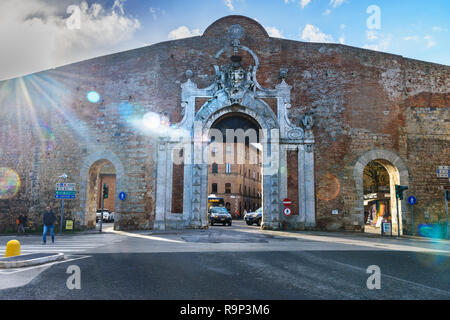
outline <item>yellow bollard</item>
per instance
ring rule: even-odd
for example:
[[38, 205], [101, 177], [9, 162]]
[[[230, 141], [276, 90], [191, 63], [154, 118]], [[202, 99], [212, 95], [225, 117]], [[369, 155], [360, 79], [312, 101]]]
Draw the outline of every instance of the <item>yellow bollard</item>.
[[5, 257], [7, 257], [16, 256], [21, 254], [20, 243], [18, 240], [10, 240], [7, 244], [5, 253]]

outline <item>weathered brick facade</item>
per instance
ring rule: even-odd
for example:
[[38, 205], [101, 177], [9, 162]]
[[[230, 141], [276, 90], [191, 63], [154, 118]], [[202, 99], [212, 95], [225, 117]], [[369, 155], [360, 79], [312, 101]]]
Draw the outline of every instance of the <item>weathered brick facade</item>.
[[[110, 161], [116, 169], [116, 210], [120, 217], [115, 223], [117, 229], [153, 229], [157, 209], [156, 191], [161, 182], [157, 180], [158, 147], [160, 140], [157, 135], [143, 134], [132, 122], [150, 111], [168, 118], [171, 125], [183, 120], [181, 84], [187, 81], [186, 70], [193, 70], [192, 82], [202, 89], [215, 82], [214, 64], [225, 65], [229, 60], [226, 53], [216, 59], [216, 55], [229, 41], [227, 34], [229, 26], [239, 24], [246, 32], [239, 42], [254, 52], [260, 64], [255, 78], [263, 88], [274, 88], [281, 82], [279, 69], [289, 69], [284, 81], [291, 86], [289, 120], [300, 128], [303, 115], [308, 112], [314, 114], [314, 151], [315, 224], [311, 228], [358, 230], [363, 228], [361, 188], [358, 175], [368, 161], [383, 159], [398, 169], [400, 182], [407, 182], [410, 193], [419, 199], [414, 211], [416, 223], [424, 222], [424, 212], [429, 211], [431, 223], [445, 217], [443, 191], [439, 189], [435, 178], [437, 165], [450, 165], [450, 67], [338, 44], [307, 43], [269, 37], [263, 27], [248, 17], [228, 16], [213, 23], [201, 36], [161, 43], [138, 49], [97, 58], [18, 78], [0, 82], [0, 167], [12, 168], [21, 178], [20, 190], [15, 196], [0, 200], [0, 232], [13, 229], [18, 213], [25, 213], [39, 226], [45, 205], [52, 204], [57, 211], [60, 204], [54, 198], [54, 186], [63, 172], [69, 175], [68, 182], [78, 183], [77, 200], [65, 200], [65, 215], [77, 219], [77, 224], [90, 228], [95, 222], [95, 210], [90, 203], [98, 203], [95, 180], [103, 164]], [[301, 196], [302, 188], [295, 189], [297, 176], [287, 179], [289, 197]], [[86, 94], [92, 90], [99, 92], [103, 98], [98, 104], [87, 101]], [[408, 230], [409, 206], [402, 202], [404, 230]], [[244, 67], [254, 63], [250, 52], [240, 52]], [[279, 112], [276, 99], [264, 98], [275, 115]], [[301, 169], [304, 164], [289, 162], [287, 173]], [[199, 110], [209, 99], [196, 98], [195, 109]], [[171, 227], [187, 227], [178, 217]], [[121, 201], [117, 196], [120, 191], [127, 192], [127, 200]], [[332, 210], [339, 210], [339, 215], [331, 215]], [[290, 159], [294, 151], [288, 150]]]

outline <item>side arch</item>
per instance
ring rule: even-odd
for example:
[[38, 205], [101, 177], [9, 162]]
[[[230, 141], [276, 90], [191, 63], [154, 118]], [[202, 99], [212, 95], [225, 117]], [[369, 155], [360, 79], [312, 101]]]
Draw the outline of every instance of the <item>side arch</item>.
[[121, 160], [111, 151], [107, 150], [108, 151], [100, 151], [92, 153], [84, 160], [80, 172], [80, 176], [81, 180], [80, 187], [80, 218], [82, 226], [86, 226], [86, 205], [88, 194], [88, 190], [89, 172], [92, 166], [96, 163], [103, 161], [108, 161], [112, 163], [115, 168], [116, 172], [116, 189], [115, 202], [116, 214], [120, 212], [120, 201], [118, 201], [118, 193], [122, 191], [125, 184], [125, 174], [124, 167]]
[[[360, 219], [359, 221], [361, 226], [364, 226], [364, 202], [363, 177], [364, 169], [370, 162], [375, 161], [379, 163], [385, 167], [389, 174], [390, 178], [391, 199], [395, 202], [395, 195], [394, 184], [397, 184], [409, 186], [409, 173], [406, 165], [402, 158], [392, 151], [380, 149], [372, 150], [365, 153], [356, 161], [354, 168], [353, 175], [355, 183], [357, 197], [356, 200], [355, 210]], [[402, 220], [407, 220], [402, 216], [402, 212], [407, 212], [406, 201], [401, 201], [399, 206], [400, 228], [401, 234], [403, 230]], [[396, 223], [397, 223], [396, 218], [394, 215], [395, 224], [395, 228], [397, 228]]]

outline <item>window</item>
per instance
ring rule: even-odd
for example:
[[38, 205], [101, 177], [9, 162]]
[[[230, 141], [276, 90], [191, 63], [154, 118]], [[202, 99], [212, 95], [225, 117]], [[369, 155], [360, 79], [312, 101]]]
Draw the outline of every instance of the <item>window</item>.
[[217, 193], [217, 185], [218, 184], [214, 183], [212, 185], [212, 192], [210, 193]]
[[231, 193], [231, 183], [226, 183], [225, 186], [225, 193], [229, 193], [227, 194]]
[[231, 173], [231, 164], [230, 163], [226, 163], [226, 173]]
[[218, 173], [218, 167], [217, 163], [213, 163], [212, 166], [212, 173]]

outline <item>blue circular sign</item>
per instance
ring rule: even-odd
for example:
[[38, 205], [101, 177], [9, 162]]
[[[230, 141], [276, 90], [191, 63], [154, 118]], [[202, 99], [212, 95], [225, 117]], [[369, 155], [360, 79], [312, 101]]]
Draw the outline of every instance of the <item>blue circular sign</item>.
[[120, 192], [119, 197], [120, 200], [125, 200], [126, 196], [125, 192]]
[[409, 196], [408, 199], [408, 203], [412, 205], [416, 204], [417, 200], [416, 199], [414, 196]]

